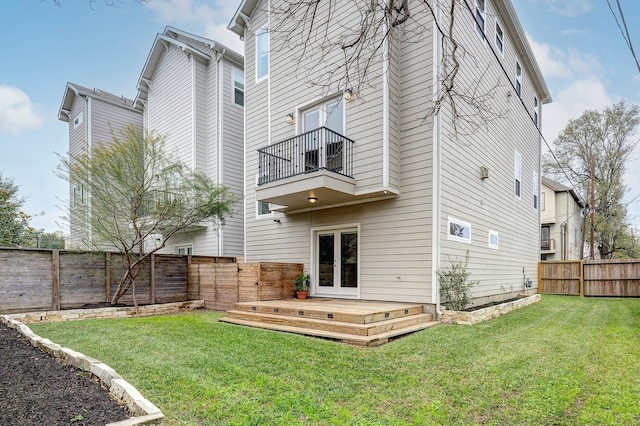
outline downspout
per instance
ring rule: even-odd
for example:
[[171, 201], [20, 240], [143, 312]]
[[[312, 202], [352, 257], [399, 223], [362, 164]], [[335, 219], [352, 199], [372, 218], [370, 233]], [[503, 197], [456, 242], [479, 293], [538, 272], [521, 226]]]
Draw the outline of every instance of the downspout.
[[[437, 272], [440, 268], [440, 245], [441, 233], [440, 229], [441, 215], [441, 125], [441, 115], [439, 109], [433, 118], [433, 151], [432, 165], [433, 171], [432, 194], [432, 291], [432, 298], [436, 303], [436, 315], [439, 319], [443, 313], [441, 309], [440, 288]], [[440, 58], [441, 54], [440, 47], [440, 35], [437, 29], [437, 22], [440, 21], [440, 7], [436, 4], [434, 5], [435, 13], [433, 27], [433, 51], [432, 82], [433, 102], [437, 100], [440, 87], [439, 70], [440, 72]]]
[[[87, 115], [86, 119], [87, 127], [87, 156], [91, 159], [92, 153], [92, 104], [90, 95], [85, 97], [87, 104]], [[88, 237], [89, 241], [93, 242], [92, 226], [90, 226], [92, 209], [89, 200], [90, 195], [87, 190], [84, 202], [86, 202], [82, 208], [86, 210], [86, 228], [88, 231]]]
[[192, 171], [196, 171], [196, 161], [197, 139], [197, 132], [196, 109], [197, 98], [196, 81], [196, 62], [197, 62], [193, 56], [187, 55], [192, 62], [192, 112], [191, 110], [192, 118], [192, 160]]
[[[246, 175], [247, 167], [247, 142], [246, 138], [247, 130], [246, 132], [247, 124], [246, 115], [247, 107], [246, 96], [245, 98], [245, 105], [243, 109], [243, 156], [243, 192], [242, 196], [243, 204], [243, 256], [246, 261], [247, 257], [247, 203], [246, 199], [247, 187], [247, 173]], [[246, 71], [247, 67], [246, 66], [246, 42], [242, 44], [244, 45], [243, 65], [243, 72], [245, 84], [245, 95], [246, 93], [247, 84]], [[245, 26], [243, 36], [245, 41], [246, 39], [248, 29], [246, 24]]]
[[[383, 165], [382, 176], [382, 185], [385, 190], [389, 187], [389, 145], [390, 141], [389, 116], [390, 103], [389, 84], [389, 70], [390, 66], [389, 61], [389, 36], [386, 36], [384, 41], [382, 54], [383, 58], [382, 65], [383, 93], [383, 110], [382, 137], [383, 141], [382, 152]], [[387, 24], [386, 20], [383, 20], [382, 28], [383, 34], [387, 34]], [[388, 6], [387, 2], [384, 3]]]
[[[225, 48], [221, 52], [217, 52], [216, 56], [217, 66], [218, 93], [217, 100], [218, 126], [217, 133], [217, 184], [219, 185], [224, 184], [223, 173], [223, 163], [222, 159], [223, 153], [223, 134], [224, 128], [223, 115], [224, 93], [223, 89], [224, 75], [224, 68], [222, 60], [226, 50]], [[218, 255], [223, 257], [223, 230], [222, 225], [218, 222]]]

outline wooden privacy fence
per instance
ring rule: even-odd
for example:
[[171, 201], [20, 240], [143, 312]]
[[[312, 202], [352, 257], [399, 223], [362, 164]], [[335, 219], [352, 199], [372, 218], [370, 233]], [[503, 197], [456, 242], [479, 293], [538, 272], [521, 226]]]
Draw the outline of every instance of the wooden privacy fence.
[[547, 261], [539, 263], [539, 278], [538, 293], [555, 294], [589, 296], [636, 297], [640, 297], [640, 259], [612, 259], [614, 260], [566, 261]]
[[[79, 308], [88, 305], [108, 303], [124, 272], [125, 259], [120, 253], [22, 249], [0, 249], [0, 314], [8, 313]], [[136, 299], [139, 304], [148, 304], [178, 302], [204, 298], [206, 308], [225, 310], [232, 309], [235, 302], [240, 301], [269, 300], [294, 296], [293, 278], [302, 273], [303, 264], [271, 263], [238, 263], [234, 257], [189, 256], [181, 255], [154, 254], [144, 263], [142, 272], [136, 281]], [[127, 305], [133, 305], [132, 289], [117, 302]]]

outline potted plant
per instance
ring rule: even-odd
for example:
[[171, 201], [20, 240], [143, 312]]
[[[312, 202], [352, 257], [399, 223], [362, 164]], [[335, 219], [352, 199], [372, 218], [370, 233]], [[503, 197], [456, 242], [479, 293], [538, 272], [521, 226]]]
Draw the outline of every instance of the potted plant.
[[307, 299], [307, 292], [310, 282], [310, 276], [307, 274], [302, 274], [292, 281], [296, 290], [296, 294], [298, 299]]

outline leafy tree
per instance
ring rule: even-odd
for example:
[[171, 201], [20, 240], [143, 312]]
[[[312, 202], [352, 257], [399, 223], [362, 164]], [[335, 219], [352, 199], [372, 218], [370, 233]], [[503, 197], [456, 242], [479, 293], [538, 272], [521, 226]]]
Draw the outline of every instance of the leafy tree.
[[34, 231], [31, 239], [30, 245], [31, 247], [49, 249], [65, 249], [65, 240], [64, 235], [60, 232], [46, 232], [42, 229]]
[[9, 247], [16, 247], [26, 245], [33, 230], [29, 224], [30, 216], [23, 212], [21, 209], [24, 204], [25, 200], [19, 193], [19, 187], [14, 183], [13, 179], [3, 177], [0, 171], [0, 246]]
[[[579, 118], [570, 120], [553, 144], [554, 157], [545, 158], [545, 173], [550, 174], [557, 180], [576, 185], [578, 191], [590, 207], [584, 211], [585, 232], [591, 228], [591, 212], [594, 211], [594, 242], [602, 259], [617, 257], [617, 253], [631, 240], [626, 236], [630, 233], [630, 224], [628, 219], [626, 206], [622, 201], [626, 188], [623, 181], [627, 159], [637, 144], [634, 138], [636, 128], [640, 122], [640, 108], [636, 105], [628, 105], [623, 100], [612, 106], [599, 110], [587, 110]], [[594, 177], [595, 196], [591, 202], [591, 180], [592, 169]]]
[[446, 304], [447, 308], [453, 310], [463, 310], [471, 301], [471, 288], [475, 285], [479, 284], [479, 281], [469, 280], [471, 273], [467, 268], [469, 257], [469, 252], [467, 250], [464, 263], [459, 259], [455, 261], [450, 260], [451, 266], [447, 269], [437, 269], [437, 274], [440, 285], [440, 294], [442, 299]]
[[75, 185], [83, 185], [88, 194], [86, 215], [77, 220], [70, 216], [71, 225], [84, 230], [83, 241], [90, 248], [97, 249], [114, 248], [124, 255], [125, 271], [117, 288], [112, 296], [111, 303], [116, 303], [132, 285], [135, 304], [135, 280], [141, 272], [143, 264], [151, 255], [164, 247], [169, 239], [177, 233], [208, 220], [224, 223], [224, 219], [231, 214], [236, 198], [226, 187], [217, 186], [207, 175], [192, 170], [181, 163], [165, 149], [163, 137], [151, 134], [143, 135], [131, 124], [123, 133], [122, 139], [114, 136], [112, 142], [94, 147], [90, 153], [60, 158], [58, 174]]

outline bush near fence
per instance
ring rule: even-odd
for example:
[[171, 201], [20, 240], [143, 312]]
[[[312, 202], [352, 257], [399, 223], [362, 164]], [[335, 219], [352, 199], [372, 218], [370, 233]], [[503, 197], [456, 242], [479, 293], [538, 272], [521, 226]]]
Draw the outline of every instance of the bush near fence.
[[[124, 273], [124, 258], [120, 253], [58, 250], [1, 248], [0, 253], [0, 314], [7, 313], [80, 308], [84, 306], [108, 303]], [[136, 297], [138, 304], [158, 304], [203, 299], [207, 309], [230, 310], [236, 301], [270, 300], [294, 296], [293, 278], [302, 273], [303, 264], [275, 263], [238, 263], [236, 257], [221, 257], [154, 254], [143, 265], [143, 270], [136, 282]], [[131, 290], [117, 302], [126, 305], [134, 305]]]
[[546, 261], [539, 263], [539, 280], [538, 289], [539, 293], [584, 296], [625, 297], [640, 297], [640, 259], [613, 259], [605, 260]]

